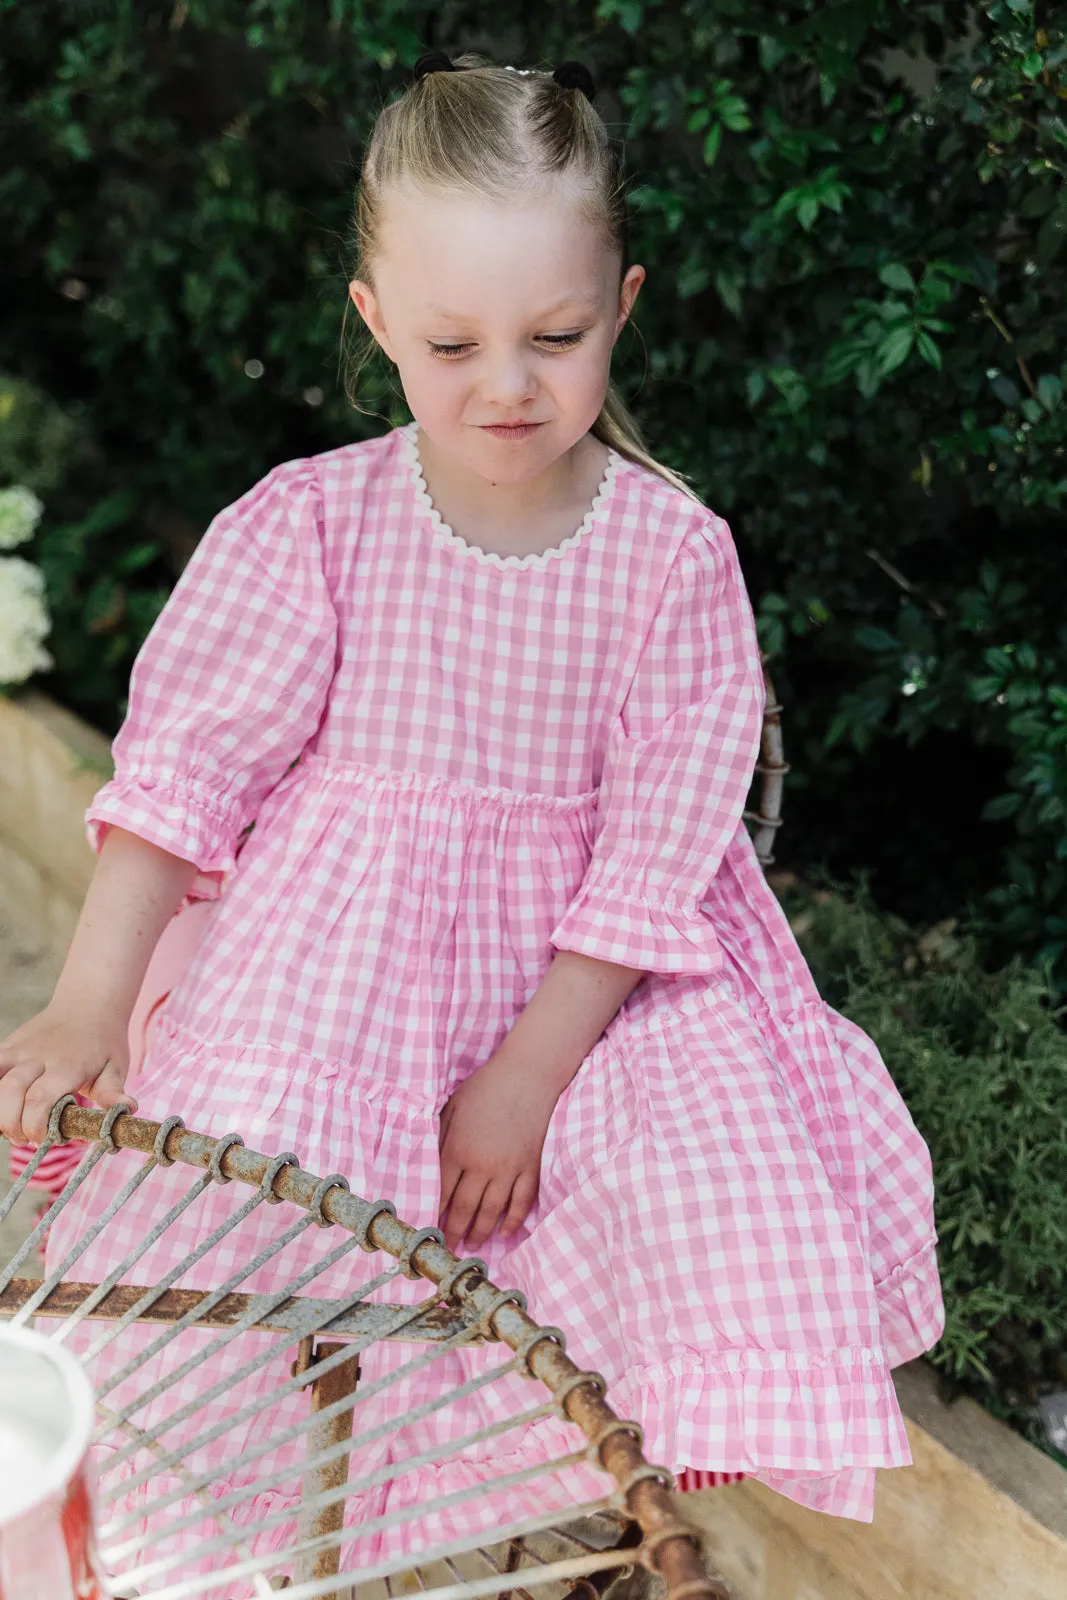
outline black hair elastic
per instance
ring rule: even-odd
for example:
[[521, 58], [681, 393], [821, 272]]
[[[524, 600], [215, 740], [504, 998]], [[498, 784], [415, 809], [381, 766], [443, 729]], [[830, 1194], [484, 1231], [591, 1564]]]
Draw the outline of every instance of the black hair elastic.
[[552, 75], [554, 80], [561, 88], [579, 90], [591, 103], [595, 100], [597, 88], [591, 73], [585, 65], [576, 61], [566, 61], [556, 68]]
[[429, 74], [437, 72], [453, 72], [459, 70], [447, 55], [441, 51], [433, 51], [424, 54], [416, 62], [413, 69], [414, 82], [419, 82]]

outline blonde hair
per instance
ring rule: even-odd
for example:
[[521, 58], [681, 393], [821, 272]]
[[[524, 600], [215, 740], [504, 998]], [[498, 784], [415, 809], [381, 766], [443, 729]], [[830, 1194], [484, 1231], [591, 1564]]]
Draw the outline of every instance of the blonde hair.
[[[603, 121], [581, 89], [561, 87], [548, 72], [521, 72], [490, 64], [481, 57], [467, 53], [454, 60], [455, 71], [430, 71], [379, 113], [365, 153], [355, 211], [355, 278], [373, 284], [372, 265], [378, 246], [382, 195], [389, 185], [404, 181], [423, 189], [449, 188], [503, 201], [556, 175], [575, 178], [580, 203], [626, 261], [627, 211], [620, 161]], [[603, 406], [591, 432], [605, 445], [696, 499], [690, 484], [651, 455], [638, 426], [614, 385], [610, 384]], [[346, 390], [354, 407], [356, 383], [374, 343], [366, 334], [348, 362]]]

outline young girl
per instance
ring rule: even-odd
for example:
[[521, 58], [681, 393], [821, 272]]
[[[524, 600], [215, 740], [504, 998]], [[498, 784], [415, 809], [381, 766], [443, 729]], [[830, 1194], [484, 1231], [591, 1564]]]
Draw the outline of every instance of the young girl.
[[[158, 1022], [136, 1091], [142, 1116], [180, 1113], [191, 1127], [271, 1153], [292, 1147], [312, 1172], [343, 1172], [361, 1195], [391, 1197], [403, 1217], [484, 1253], [496, 1282], [523, 1286], [539, 1319], [572, 1329], [571, 1350], [607, 1377], [615, 1406], [644, 1423], [648, 1456], [679, 1470], [750, 1474], [806, 1506], [869, 1519], [876, 1469], [910, 1460], [889, 1368], [926, 1350], [942, 1331], [927, 1153], [870, 1041], [822, 1004], [740, 821], [761, 733], [762, 675], [751, 615], [727, 525], [648, 455], [609, 381], [610, 356], [645, 276], [627, 261], [620, 171], [583, 69], [525, 73], [436, 56], [377, 121], [361, 178], [354, 305], [397, 371], [415, 421], [382, 437], [279, 466], [212, 524], [137, 660], [113, 777], [88, 812], [100, 863], [53, 1003], [0, 1047], [0, 1127], [39, 1140], [52, 1102], [79, 1088], [104, 1107], [122, 1099], [127, 1025], [153, 946], [183, 897], [229, 875], [204, 937]], [[351, 1517], [391, 1510], [555, 1453], [570, 1434], [548, 1419], [506, 1449], [492, 1442], [358, 1498]], [[125, 1177], [105, 1161], [51, 1231], [54, 1261]], [[429, 1369], [400, 1411], [491, 1357], [478, 1350]], [[79, 1276], [103, 1278], [129, 1242], [113, 1227], [79, 1264]], [[240, 1248], [249, 1258], [286, 1220], [264, 1206]], [[460, 1433], [498, 1419], [492, 1386], [471, 1399]], [[234, 1266], [223, 1248], [185, 1281], [208, 1288]], [[174, 1258], [165, 1238], [139, 1265], [140, 1282], [162, 1275]], [[351, 1261], [316, 1280], [316, 1295], [352, 1289]], [[220, 1189], [196, 1220], [204, 1235], [235, 1203]], [[304, 1401], [226, 1441], [234, 1458], [254, 1431], [303, 1414]], [[272, 1489], [240, 1510], [249, 1527], [287, 1496]], [[178, 1385], [135, 1419], [147, 1427], [184, 1398]], [[281, 1257], [246, 1287], [267, 1292], [291, 1274]], [[218, 1486], [226, 1493], [264, 1471], [263, 1459]], [[97, 1378], [130, 1359], [134, 1329]], [[437, 1417], [405, 1440], [439, 1441]]]

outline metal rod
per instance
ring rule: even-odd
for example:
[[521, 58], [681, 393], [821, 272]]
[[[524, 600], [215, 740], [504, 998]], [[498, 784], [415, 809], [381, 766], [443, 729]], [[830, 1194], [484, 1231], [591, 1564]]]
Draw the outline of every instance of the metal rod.
[[[354, 1356], [314, 1381], [311, 1387], [311, 1411], [316, 1415], [344, 1397], [354, 1395], [360, 1374], [358, 1357]], [[343, 1487], [349, 1475], [350, 1452], [344, 1452], [322, 1464], [309, 1466], [302, 1481], [301, 1502], [314, 1502], [318, 1496]], [[309, 1513], [302, 1509], [297, 1528], [298, 1545], [342, 1532], [346, 1503], [339, 1499]], [[351, 1439], [354, 1412], [350, 1407], [313, 1426], [307, 1434], [307, 1453], [312, 1460], [334, 1446]], [[294, 1581], [298, 1584], [339, 1575], [340, 1547], [338, 1543], [298, 1556], [294, 1564]], [[325, 1342], [315, 1348], [314, 1343], [302, 1367], [300, 1357], [294, 1365], [294, 1376], [347, 1346]], [[323, 1600], [342, 1600], [339, 1589]]]
[[[380, 1339], [438, 1343], [465, 1331], [466, 1326], [448, 1306], [436, 1306], [425, 1312], [398, 1333], [391, 1327], [391, 1314], [401, 1309], [397, 1306], [359, 1305], [328, 1319], [332, 1301], [290, 1295], [283, 1305], [259, 1318], [250, 1325], [258, 1331], [291, 1332], [298, 1325], [297, 1318], [311, 1313], [330, 1323], [326, 1332], [358, 1336], [373, 1332]], [[143, 1323], [175, 1324], [209, 1299], [209, 1292], [170, 1289], [136, 1319]], [[211, 1330], [228, 1329], [261, 1304], [270, 1304], [277, 1296], [233, 1293], [196, 1321], [196, 1327]], [[97, 1286], [90, 1283], [62, 1282], [53, 1289], [43, 1305], [33, 1308], [37, 1317], [67, 1318], [92, 1296]], [[86, 1320], [115, 1320], [124, 1316], [147, 1291], [145, 1286], [121, 1285], [114, 1288], [88, 1312]], [[20, 1312], [40, 1288], [40, 1279], [15, 1279], [0, 1294], [0, 1317], [11, 1317]]]

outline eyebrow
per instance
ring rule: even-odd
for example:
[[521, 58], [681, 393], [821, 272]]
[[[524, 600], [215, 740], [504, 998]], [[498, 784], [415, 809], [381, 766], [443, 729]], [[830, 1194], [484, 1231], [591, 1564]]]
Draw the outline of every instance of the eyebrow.
[[[550, 306], [541, 310], [537, 321], [544, 320], [567, 308], [589, 312], [597, 308], [597, 301], [591, 297], [574, 294], [568, 294]], [[425, 307], [426, 314], [462, 323], [474, 319], [453, 309], [432, 302]]]

